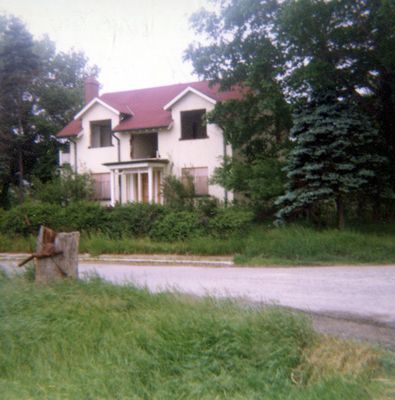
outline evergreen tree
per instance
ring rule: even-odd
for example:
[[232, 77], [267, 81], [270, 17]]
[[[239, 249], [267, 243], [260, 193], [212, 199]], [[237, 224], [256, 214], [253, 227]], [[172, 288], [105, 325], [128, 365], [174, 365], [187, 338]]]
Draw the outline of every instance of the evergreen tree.
[[313, 100], [298, 108], [294, 116], [294, 125], [291, 132], [292, 137], [295, 141], [295, 145], [290, 155], [286, 169], [288, 181], [285, 194], [278, 199], [277, 204], [281, 208], [277, 215], [278, 221], [281, 222], [302, 211], [310, 211], [322, 202], [335, 201], [337, 214], [337, 225], [340, 230], [344, 227], [344, 200], [352, 194], [361, 193], [365, 191], [374, 192], [378, 195], [381, 189], [378, 176], [387, 160], [378, 154], [377, 145], [380, 141], [377, 129], [373, 127], [368, 118], [359, 111], [356, 106], [344, 100], [339, 99], [333, 91], [315, 96]]

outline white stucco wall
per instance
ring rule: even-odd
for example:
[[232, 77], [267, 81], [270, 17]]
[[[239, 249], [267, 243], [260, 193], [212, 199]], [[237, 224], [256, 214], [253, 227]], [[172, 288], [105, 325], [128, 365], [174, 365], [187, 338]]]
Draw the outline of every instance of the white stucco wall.
[[[207, 167], [210, 178], [216, 167], [220, 166], [223, 156], [223, 137], [222, 132], [218, 126], [210, 123], [207, 127], [207, 134], [208, 138], [185, 140], [180, 140], [181, 136], [181, 111], [186, 111], [200, 109], [206, 109], [207, 112], [213, 109], [214, 105], [205, 99], [193, 93], [188, 93], [175, 104], [172, 108], [172, 112], [173, 124], [170, 130], [162, 130], [158, 135], [158, 147], [161, 158], [168, 158], [173, 169], [169, 172], [180, 177], [182, 168], [203, 167]], [[224, 198], [224, 189], [217, 185], [209, 185], [209, 194], [223, 200]], [[231, 156], [231, 147], [227, 145], [227, 154]], [[232, 194], [228, 192], [228, 199], [232, 201]]]
[[[118, 152], [117, 148], [118, 144], [116, 139], [112, 138], [112, 146], [91, 148], [90, 145], [90, 122], [94, 121], [111, 120], [112, 129], [119, 123], [119, 116], [115, 113], [100, 104], [95, 104], [83, 115], [82, 120], [83, 131], [81, 135], [76, 139], [77, 145], [78, 172], [104, 173], [109, 171], [107, 167], [103, 165], [103, 163], [114, 162], [118, 161]], [[116, 133], [115, 135], [121, 139], [121, 160], [129, 160], [129, 135], [127, 134]], [[74, 161], [74, 154], [72, 158]]]

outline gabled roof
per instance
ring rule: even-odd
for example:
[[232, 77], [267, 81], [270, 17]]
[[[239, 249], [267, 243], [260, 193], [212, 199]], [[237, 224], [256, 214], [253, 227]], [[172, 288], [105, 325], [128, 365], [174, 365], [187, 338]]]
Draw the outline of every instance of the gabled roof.
[[171, 107], [175, 104], [182, 98], [189, 93], [192, 93], [197, 95], [205, 99], [214, 105], [217, 101], [196, 89], [191, 86], [189, 86], [186, 88], [163, 107], [165, 111], [171, 110]]
[[[112, 129], [115, 131], [123, 131], [159, 128], [168, 127], [172, 121], [170, 107], [188, 92], [192, 92], [201, 96], [214, 103], [218, 101], [223, 101], [241, 98], [241, 92], [236, 90], [220, 92], [218, 84], [210, 87], [208, 81], [195, 82], [183, 83], [165, 86], [118, 92], [106, 93], [95, 99], [81, 110], [76, 117], [80, 117], [89, 107], [98, 102], [116, 111], [124, 117], [117, 126]], [[67, 135], [59, 136], [67, 127], [58, 133], [58, 137], [64, 137]], [[73, 136], [72, 133], [67, 136]], [[76, 136], [79, 132], [74, 133]]]
[[60, 138], [67, 137], [77, 136], [82, 130], [82, 123], [80, 119], [77, 119], [72, 121], [68, 124], [59, 132], [58, 132], [56, 136]]
[[73, 118], [78, 119], [80, 119], [88, 110], [96, 104], [99, 104], [113, 112], [114, 114], [119, 115], [120, 113], [121, 112], [117, 109], [111, 106], [99, 98], [94, 98]]

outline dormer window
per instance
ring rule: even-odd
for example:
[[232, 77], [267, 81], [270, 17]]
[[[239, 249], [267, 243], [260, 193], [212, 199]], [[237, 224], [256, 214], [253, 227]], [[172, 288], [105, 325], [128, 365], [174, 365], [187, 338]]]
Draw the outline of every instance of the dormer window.
[[113, 146], [112, 145], [111, 124], [111, 120], [105, 120], [101, 121], [95, 121], [91, 122], [91, 146], [92, 148]]
[[181, 139], [186, 140], [194, 139], [207, 138], [206, 113], [206, 109], [198, 109], [200, 110], [185, 111], [181, 112]]

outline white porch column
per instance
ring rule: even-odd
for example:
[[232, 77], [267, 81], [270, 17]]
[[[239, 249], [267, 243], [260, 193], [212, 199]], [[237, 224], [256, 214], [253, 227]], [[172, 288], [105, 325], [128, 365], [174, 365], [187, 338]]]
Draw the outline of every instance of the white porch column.
[[153, 199], [154, 189], [153, 185], [154, 185], [153, 173], [153, 169], [154, 168], [150, 167], [148, 169], [148, 201], [149, 203], [153, 203], [154, 202]]
[[140, 172], [138, 172], [138, 193], [137, 200], [138, 202], [142, 202], [143, 201], [142, 186], [142, 177]]
[[127, 195], [127, 175], [124, 173], [122, 173], [121, 176], [121, 196], [120, 200], [121, 204], [127, 203], [128, 200]]
[[114, 182], [115, 190], [115, 194], [114, 199], [115, 197], [115, 203], [118, 202], [120, 202], [120, 196], [119, 179], [119, 170], [117, 169], [114, 174], [115, 177]]
[[115, 204], [115, 195], [116, 197], [115, 190], [115, 174], [114, 170], [110, 170], [110, 198], [111, 196], [110, 202], [111, 206], [114, 206]]
[[129, 175], [129, 191], [130, 201], [134, 202], [136, 201], [135, 184], [135, 175], [137, 175], [133, 173]]

